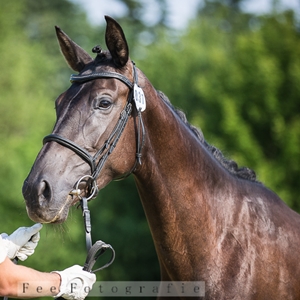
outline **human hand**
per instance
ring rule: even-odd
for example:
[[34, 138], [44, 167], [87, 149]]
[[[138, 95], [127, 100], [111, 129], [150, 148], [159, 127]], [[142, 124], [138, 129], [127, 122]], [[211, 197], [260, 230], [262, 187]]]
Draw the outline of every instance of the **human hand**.
[[10, 235], [5, 234], [1, 234], [2, 237], [7, 249], [7, 256], [11, 259], [17, 257], [23, 261], [29, 256], [33, 254], [36, 247], [40, 238], [39, 232], [42, 228], [42, 224], [38, 223], [30, 227], [20, 227]]
[[61, 278], [60, 292], [54, 298], [62, 297], [68, 300], [83, 300], [88, 294], [96, 280], [95, 274], [90, 272], [84, 271], [82, 267], [78, 265], [75, 265], [62, 271], [52, 271], [59, 274]]

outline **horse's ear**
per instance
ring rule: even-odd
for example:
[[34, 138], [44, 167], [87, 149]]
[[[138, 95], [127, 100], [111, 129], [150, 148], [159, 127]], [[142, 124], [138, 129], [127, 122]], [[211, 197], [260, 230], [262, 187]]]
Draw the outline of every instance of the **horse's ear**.
[[86, 64], [87, 64], [93, 60], [91, 56], [84, 50], [67, 36], [59, 27], [55, 26], [57, 36], [62, 54], [63, 54], [68, 64], [73, 70], [78, 72], [82, 71]]
[[105, 16], [105, 17], [107, 24], [106, 33], [105, 38], [107, 47], [111, 54], [114, 62], [118, 67], [123, 67], [127, 62], [129, 58], [129, 51], [127, 42], [123, 31], [121, 27], [115, 20], [108, 16]]

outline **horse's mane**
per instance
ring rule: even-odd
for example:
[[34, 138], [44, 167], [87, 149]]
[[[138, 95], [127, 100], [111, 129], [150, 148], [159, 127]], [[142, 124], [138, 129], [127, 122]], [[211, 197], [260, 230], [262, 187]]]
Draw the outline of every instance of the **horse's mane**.
[[157, 91], [160, 98], [168, 104], [169, 106], [179, 117], [194, 134], [219, 163], [232, 174], [239, 178], [257, 182], [256, 175], [254, 171], [246, 167], [239, 168], [235, 161], [226, 159], [220, 150], [214, 146], [207, 143], [201, 130], [190, 124], [187, 120], [186, 115], [182, 111], [175, 108], [171, 103], [167, 96], [161, 91]]

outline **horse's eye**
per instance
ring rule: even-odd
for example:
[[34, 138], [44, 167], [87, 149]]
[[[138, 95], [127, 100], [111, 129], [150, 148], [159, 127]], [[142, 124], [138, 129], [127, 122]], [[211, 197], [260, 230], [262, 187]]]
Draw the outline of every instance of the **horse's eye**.
[[101, 109], [107, 109], [112, 105], [111, 101], [110, 101], [106, 99], [103, 99], [99, 101], [96, 107], [96, 108]]

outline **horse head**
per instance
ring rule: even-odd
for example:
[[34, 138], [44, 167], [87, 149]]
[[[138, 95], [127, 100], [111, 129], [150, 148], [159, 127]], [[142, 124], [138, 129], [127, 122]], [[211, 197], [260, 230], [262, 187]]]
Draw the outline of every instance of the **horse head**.
[[118, 23], [110, 17], [106, 17], [107, 25], [105, 39], [108, 50], [104, 51], [100, 46], [93, 47], [93, 52], [97, 54], [95, 59], [68, 37], [60, 28], [56, 27], [56, 32], [61, 51], [69, 65], [79, 75], [71, 75], [71, 87], [58, 97], [55, 104], [57, 117], [52, 134], [45, 137], [43, 146], [23, 186], [23, 193], [26, 203], [28, 214], [33, 221], [46, 223], [53, 222], [63, 222], [67, 217], [70, 206], [74, 205], [83, 196], [95, 196], [96, 190], [100, 189], [116, 178], [131, 173], [137, 164], [136, 155], [136, 132], [140, 113], [133, 104], [134, 92], [141, 90], [137, 85], [138, 71], [129, 57], [128, 45], [122, 29]]

